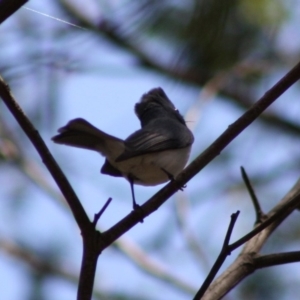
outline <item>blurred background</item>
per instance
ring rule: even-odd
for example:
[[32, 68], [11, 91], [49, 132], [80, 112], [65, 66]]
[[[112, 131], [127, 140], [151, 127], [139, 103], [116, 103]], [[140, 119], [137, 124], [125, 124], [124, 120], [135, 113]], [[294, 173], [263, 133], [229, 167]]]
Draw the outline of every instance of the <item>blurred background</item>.
[[[190, 160], [197, 156], [268, 89], [299, 61], [300, 41], [300, 2], [291, 0], [191, 0], [187, 1], [163, 0], [118, 1], [32, 0], [0, 26], [0, 73], [10, 85], [14, 95], [25, 112], [37, 128], [70, 181], [91, 219], [110, 196], [114, 199], [98, 223], [99, 231], [108, 229], [131, 211], [131, 197], [129, 184], [123, 179], [99, 174], [104, 159], [96, 153], [54, 144], [51, 139], [58, 129], [73, 118], [82, 117], [103, 130], [120, 138], [125, 138], [141, 126], [133, 110], [141, 95], [154, 87], [162, 87], [184, 117], [196, 137]], [[126, 300], [186, 300], [191, 299], [207, 275], [221, 248], [231, 214], [237, 210], [241, 211], [232, 237], [233, 241], [250, 231], [255, 221], [255, 213], [240, 174], [240, 166], [244, 166], [253, 184], [264, 211], [271, 209], [288, 191], [299, 177], [300, 158], [299, 83], [285, 93], [255, 123], [250, 126], [223, 151], [221, 155], [190, 181], [183, 192], [178, 192], [157, 211], [124, 235], [101, 255], [98, 262], [94, 299]], [[82, 252], [80, 233], [62, 196], [33, 147], [6, 108], [0, 100], [0, 256], [1, 300], [75, 300]], [[293, 299], [300, 294], [300, 273], [298, 264], [291, 264], [258, 271], [242, 282], [224, 298], [226, 299]], [[294, 212], [276, 231], [263, 248], [262, 253], [271, 253], [299, 250], [300, 225], [299, 212]], [[154, 187], [136, 187], [137, 201], [142, 204], [164, 185]], [[239, 253], [239, 248], [226, 261], [222, 269], [226, 268]]]

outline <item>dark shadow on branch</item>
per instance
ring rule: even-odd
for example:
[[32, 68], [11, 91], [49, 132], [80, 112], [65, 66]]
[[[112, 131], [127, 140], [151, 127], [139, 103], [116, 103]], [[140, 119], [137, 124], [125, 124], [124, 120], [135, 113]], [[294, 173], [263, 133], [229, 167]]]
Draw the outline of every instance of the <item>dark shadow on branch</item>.
[[257, 269], [268, 267], [272, 266], [285, 264], [290, 263], [299, 262], [300, 260], [300, 251], [294, 251], [292, 252], [280, 253], [257, 256], [254, 260], [254, 267]]
[[27, 0], [4, 0], [0, 1], [0, 24], [10, 17], [13, 14], [27, 2], [29, 1]]

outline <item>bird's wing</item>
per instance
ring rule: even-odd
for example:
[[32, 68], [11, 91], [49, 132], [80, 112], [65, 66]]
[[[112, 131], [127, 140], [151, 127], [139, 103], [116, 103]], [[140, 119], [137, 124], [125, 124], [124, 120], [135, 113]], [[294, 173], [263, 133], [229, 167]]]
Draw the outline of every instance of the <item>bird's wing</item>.
[[174, 124], [173, 130], [170, 130], [170, 128], [161, 127], [155, 131], [150, 128], [144, 128], [137, 131], [128, 137], [125, 141], [125, 150], [115, 161], [121, 161], [137, 156], [149, 153], [157, 152], [166, 150], [183, 148], [188, 146], [193, 143], [193, 136], [188, 129]]

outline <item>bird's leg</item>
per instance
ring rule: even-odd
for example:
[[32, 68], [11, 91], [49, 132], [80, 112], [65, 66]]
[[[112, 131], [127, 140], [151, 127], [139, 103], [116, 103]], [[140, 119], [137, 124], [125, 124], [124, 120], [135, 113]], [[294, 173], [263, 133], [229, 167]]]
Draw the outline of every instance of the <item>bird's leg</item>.
[[129, 175], [129, 177], [128, 177], [131, 189], [132, 198], [133, 204], [133, 209], [136, 210], [136, 209], [140, 208], [140, 205], [137, 204], [135, 199], [134, 186], [134, 180], [133, 176]]
[[[173, 175], [163, 168], [160, 169], [164, 172], [165, 172], [165, 173], [171, 181], [177, 182]], [[179, 188], [182, 192], [184, 189], [185, 187], [186, 189], [186, 185], [182, 185], [184, 186], [180, 186]]]
[[134, 178], [133, 176], [129, 174], [128, 179], [130, 184], [132, 196], [133, 206], [133, 210], [139, 213], [140, 215], [141, 213], [141, 217], [140, 222], [143, 223], [143, 211], [140, 205], [137, 204], [135, 199], [134, 188]]

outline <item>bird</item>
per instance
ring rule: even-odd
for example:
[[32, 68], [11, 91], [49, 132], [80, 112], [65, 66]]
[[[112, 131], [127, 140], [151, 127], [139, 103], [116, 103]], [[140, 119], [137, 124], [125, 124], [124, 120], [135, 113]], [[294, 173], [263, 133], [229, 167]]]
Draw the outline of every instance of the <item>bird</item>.
[[135, 104], [135, 113], [141, 124], [141, 128], [130, 135], [124, 140], [105, 133], [82, 118], [77, 118], [70, 121], [64, 126], [58, 129], [59, 134], [51, 138], [56, 143], [96, 151], [106, 158], [100, 172], [104, 174], [116, 177], [123, 177], [129, 181], [131, 190], [133, 208], [134, 210], [140, 207], [136, 202], [134, 190], [134, 185], [153, 186], [164, 183], [170, 180], [176, 180], [176, 176], [183, 170], [189, 158], [192, 145], [194, 141], [194, 137], [191, 131], [189, 130], [183, 117], [175, 107], [161, 87], [151, 89], [148, 93], [143, 94], [139, 102]]

